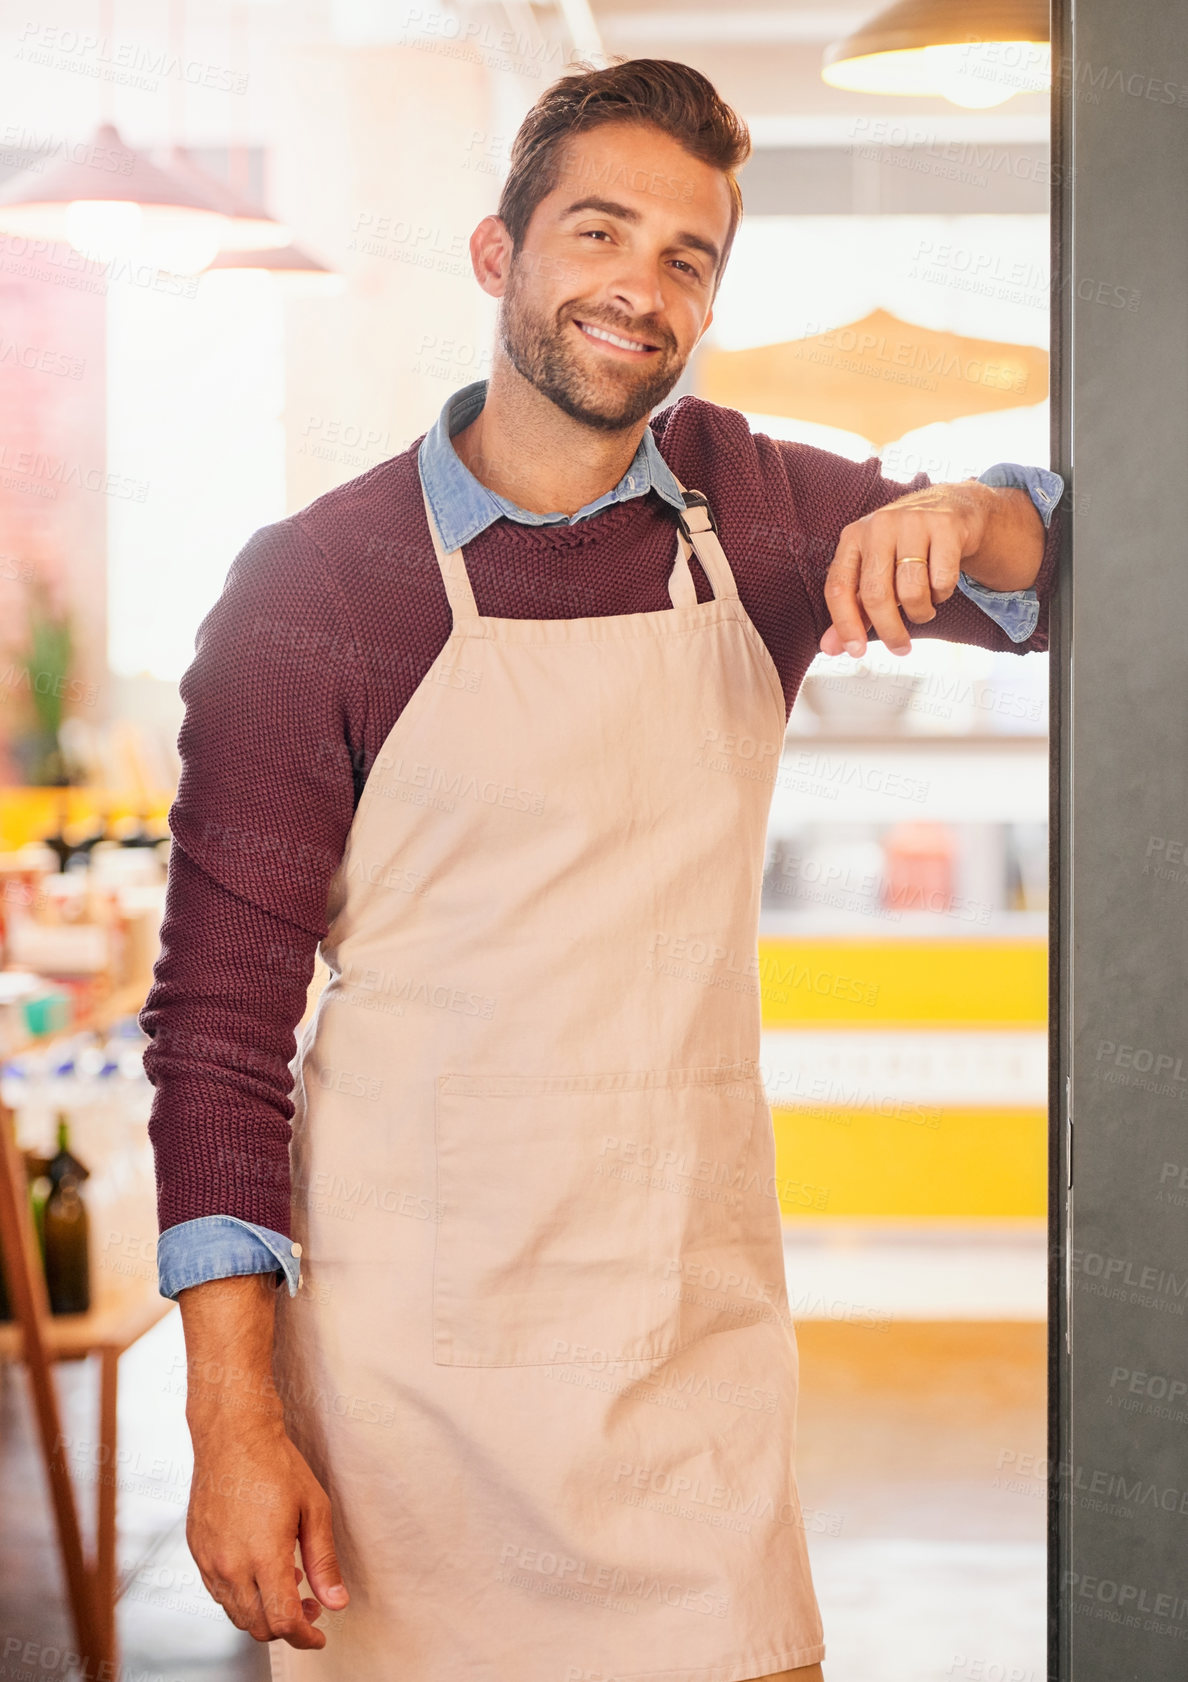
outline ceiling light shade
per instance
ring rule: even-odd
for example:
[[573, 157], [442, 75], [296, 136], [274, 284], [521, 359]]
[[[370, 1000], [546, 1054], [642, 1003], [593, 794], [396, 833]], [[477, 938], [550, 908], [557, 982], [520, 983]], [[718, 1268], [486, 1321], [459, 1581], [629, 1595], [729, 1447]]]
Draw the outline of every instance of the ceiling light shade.
[[291, 243], [283, 247], [252, 251], [222, 250], [203, 272], [207, 275], [214, 273], [255, 271], [270, 274], [283, 288], [287, 295], [330, 295], [343, 292], [346, 281], [341, 274], [324, 266], [298, 246]]
[[30, 169], [0, 187], [0, 230], [36, 238], [73, 242], [72, 233], [102, 245], [157, 236], [172, 238], [186, 231], [218, 246], [225, 218], [204, 194], [153, 164], [144, 154], [124, 144], [114, 127], [106, 124], [97, 129], [93, 143], [74, 149], [79, 155], [43, 174]]
[[1002, 103], [1017, 93], [1046, 90], [1050, 85], [1049, 14], [1047, 0], [901, 0], [826, 49], [821, 75], [829, 85], [859, 92], [945, 98], [966, 108], [988, 108]]
[[978, 339], [905, 321], [878, 308], [864, 318], [806, 338], [733, 351], [708, 346], [700, 352], [698, 393], [710, 401], [748, 413], [783, 416], [857, 432], [880, 453], [888, 444], [921, 427], [962, 417], [1036, 405], [1048, 395], [1048, 353], [1034, 346]]
[[288, 246], [292, 237], [292, 231], [260, 208], [242, 197], [225, 183], [198, 164], [182, 148], [175, 148], [168, 154], [167, 169], [170, 177], [183, 183], [208, 202], [225, 218], [226, 225], [220, 243], [220, 251], [260, 251]]

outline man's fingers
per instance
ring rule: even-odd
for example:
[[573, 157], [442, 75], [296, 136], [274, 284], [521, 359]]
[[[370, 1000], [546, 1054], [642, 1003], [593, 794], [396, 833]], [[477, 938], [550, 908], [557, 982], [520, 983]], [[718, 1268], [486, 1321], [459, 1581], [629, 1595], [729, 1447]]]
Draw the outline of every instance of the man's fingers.
[[840, 646], [833, 648], [826, 647], [824, 637], [821, 644], [822, 651], [828, 653], [846, 652], [859, 659], [866, 651], [866, 621], [863, 617], [859, 599], [858, 588], [862, 559], [861, 542], [855, 527], [846, 527], [843, 531], [824, 583], [824, 599], [831, 615], [833, 638]]
[[249, 1570], [224, 1568], [201, 1574], [208, 1591], [235, 1627], [259, 1640], [267, 1640], [266, 1626], [259, 1603], [254, 1578]]
[[928, 553], [930, 582], [933, 604], [945, 601], [952, 595], [957, 586], [963, 556], [960, 534], [947, 522], [937, 522], [932, 531]]
[[894, 541], [873, 532], [864, 549], [859, 586], [860, 598], [874, 629], [888, 650], [897, 654], [907, 654], [911, 647], [911, 638], [902, 620], [895, 586], [896, 556]]
[[895, 592], [904, 613], [913, 623], [924, 623], [936, 616], [932, 601], [928, 552], [900, 556], [895, 561], [894, 578]]
[[[320, 1616], [323, 1608], [316, 1599], [308, 1597], [301, 1597], [301, 1603], [302, 1609], [308, 1621], [312, 1623]], [[294, 1579], [299, 1588], [304, 1574], [300, 1566], [294, 1564]]]
[[343, 1582], [335, 1551], [330, 1504], [325, 1498], [303, 1505], [299, 1525], [299, 1538], [305, 1573], [312, 1591], [322, 1605], [332, 1610], [339, 1610], [348, 1604], [349, 1594]]
[[[848, 652], [842, 641], [835, 625], [831, 624], [822, 635], [819, 644], [820, 652], [830, 656], [839, 656]], [[869, 621], [864, 614], [862, 616], [864, 631], [869, 629]], [[866, 652], [864, 641], [862, 653]], [[857, 659], [862, 655], [856, 655]]]
[[271, 1564], [258, 1566], [255, 1574], [256, 1600], [259, 1618], [265, 1629], [260, 1636], [254, 1626], [250, 1631], [256, 1639], [271, 1640], [281, 1639], [296, 1649], [311, 1649], [324, 1647], [326, 1639], [324, 1632], [315, 1629], [305, 1614], [302, 1598], [294, 1585], [289, 1584], [285, 1568]]
[[294, 1566], [295, 1584], [291, 1592], [287, 1587], [284, 1572], [261, 1567], [256, 1571], [247, 1563], [233, 1569], [227, 1566], [210, 1572], [199, 1569], [207, 1590], [235, 1627], [262, 1644], [280, 1638], [297, 1648], [319, 1648], [325, 1645], [325, 1634], [312, 1626], [322, 1609], [316, 1601], [301, 1597], [297, 1588], [301, 1574]]
[[891, 652], [905, 655], [912, 646], [908, 624], [924, 624], [936, 618], [937, 604], [950, 598], [957, 586], [965, 544], [963, 521], [949, 509], [889, 506], [844, 527], [823, 588], [832, 623], [819, 642], [820, 651], [831, 656], [846, 652], [859, 659], [866, 651], [866, 631], [868, 624]]

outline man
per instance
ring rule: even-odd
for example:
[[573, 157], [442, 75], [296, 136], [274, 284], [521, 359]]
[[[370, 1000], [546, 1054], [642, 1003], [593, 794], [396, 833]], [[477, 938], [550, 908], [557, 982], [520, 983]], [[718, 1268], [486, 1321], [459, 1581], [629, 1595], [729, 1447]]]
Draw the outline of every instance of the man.
[[[747, 131], [701, 75], [677, 63], [636, 61], [568, 76], [546, 92], [520, 128], [499, 207], [470, 240], [475, 278], [501, 305], [492, 378], [457, 393], [417, 445], [250, 539], [201, 631], [190, 672], [163, 948], [145, 1013], [161, 1212], [160, 1288], [183, 1308], [195, 1467], [187, 1537], [208, 1589], [287, 1678], [741, 1681], [761, 1677], [820, 1678], [824, 1649], [793, 1468], [798, 1359], [784, 1282], [770, 1115], [758, 1073], [759, 1007], [754, 955], [767, 814], [775, 765], [795, 692], [815, 653], [864, 652], [868, 633], [906, 653], [912, 630], [996, 648], [1044, 648], [1059, 479], [1038, 469], [998, 468], [983, 482], [905, 490], [866, 464], [751, 434], [740, 414], [688, 397], [651, 419], [707, 327], [742, 205], [733, 173], [748, 155]], [[318, 943], [332, 976], [290, 1065]], [[702, 969], [665, 962], [676, 941], [709, 955]]]

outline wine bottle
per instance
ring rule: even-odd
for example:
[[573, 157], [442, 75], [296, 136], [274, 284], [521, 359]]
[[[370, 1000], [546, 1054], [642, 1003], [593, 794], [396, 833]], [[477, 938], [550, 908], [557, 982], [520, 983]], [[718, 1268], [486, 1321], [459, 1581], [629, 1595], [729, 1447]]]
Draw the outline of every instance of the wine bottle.
[[[47, 1175], [48, 1159], [28, 1147], [20, 1151], [23, 1169], [23, 1179], [29, 1201], [30, 1214], [37, 1243], [37, 1263], [44, 1272], [44, 1205], [51, 1186]], [[0, 1256], [0, 1323], [11, 1322], [15, 1316], [4, 1257]]]
[[52, 1188], [45, 1202], [43, 1220], [46, 1281], [51, 1314], [72, 1314], [85, 1312], [90, 1306], [89, 1234], [87, 1209], [81, 1194], [81, 1185], [90, 1173], [69, 1150], [68, 1123], [65, 1115], [58, 1115], [58, 1152], [50, 1161], [47, 1172]]

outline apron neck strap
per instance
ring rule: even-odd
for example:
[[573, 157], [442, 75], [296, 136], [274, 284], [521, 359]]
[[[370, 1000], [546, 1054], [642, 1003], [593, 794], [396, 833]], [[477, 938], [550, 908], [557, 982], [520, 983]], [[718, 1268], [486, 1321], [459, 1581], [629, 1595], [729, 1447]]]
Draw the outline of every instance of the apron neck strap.
[[717, 525], [707, 500], [701, 492], [687, 489], [677, 481], [686, 505], [684, 513], [677, 511], [677, 518], [683, 541], [691, 546], [706, 575], [716, 599], [738, 599], [738, 592], [733, 573], [717, 534]]
[[[716, 523], [706, 498], [700, 492], [688, 490], [677, 480], [686, 504], [684, 513], [677, 512], [680, 535], [680, 551], [687, 563], [687, 550], [691, 547], [703, 569], [717, 600], [738, 599], [738, 591], [731, 568], [718, 538]], [[477, 607], [461, 547], [447, 553], [442, 545], [432, 507], [422, 484], [422, 495], [428, 527], [455, 625], [479, 618]]]
[[478, 618], [477, 607], [465, 565], [462, 548], [458, 548], [448, 553], [443, 548], [433, 511], [423, 485], [422, 494], [428, 526], [455, 625]]

